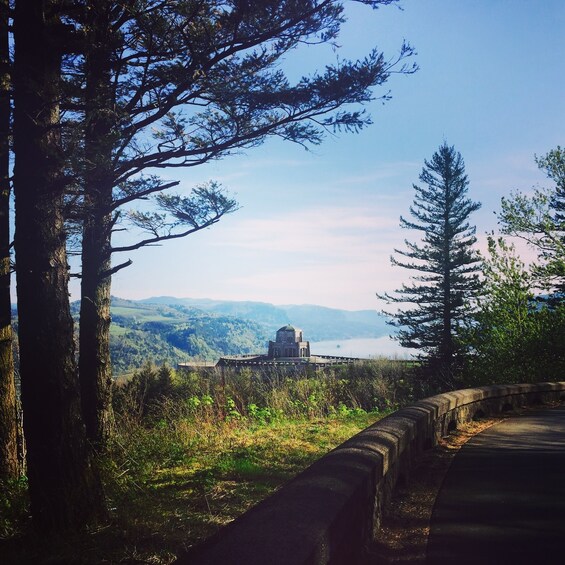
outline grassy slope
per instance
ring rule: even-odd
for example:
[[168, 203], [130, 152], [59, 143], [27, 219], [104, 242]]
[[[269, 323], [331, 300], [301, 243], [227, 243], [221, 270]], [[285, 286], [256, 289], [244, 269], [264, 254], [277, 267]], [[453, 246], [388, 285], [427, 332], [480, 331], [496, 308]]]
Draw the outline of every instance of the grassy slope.
[[41, 540], [30, 529], [29, 515], [25, 506], [25, 482], [9, 492], [0, 490], [0, 554], [7, 563], [171, 563], [180, 552], [206, 538], [330, 450], [392, 409], [410, 392], [409, 379], [410, 369], [404, 364], [381, 360], [288, 378], [262, 375], [249, 371], [216, 373], [174, 372], [147, 366], [132, 379], [114, 390], [114, 425], [107, 448], [100, 462], [112, 520], [100, 529], [80, 536]]
[[[122, 430], [121, 440], [112, 446], [112, 456], [104, 461], [107, 492], [112, 510], [111, 523], [101, 529], [81, 535], [41, 540], [30, 532], [27, 536], [0, 541], [0, 552], [7, 563], [68, 563], [93, 565], [100, 563], [152, 563], [158, 565], [170, 564], [183, 551], [213, 534], [221, 527], [267, 496], [284, 483], [328, 451], [379, 418], [376, 414], [358, 414], [349, 416], [312, 420], [308, 419], [280, 420], [267, 425], [236, 421], [204, 424], [174, 431], [164, 426], [157, 426], [144, 438], [137, 428], [129, 438]], [[143, 454], [143, 449], [151, 449], [151, 444], [156, 449], [169, 449], [169, 460], [163, 452], [160, 465], [148, 464], [150, 453]], [[178, 445], [171, 441], [171, 432], [177, 433]], [[136, 469], [146, 463], [146, 469]]]

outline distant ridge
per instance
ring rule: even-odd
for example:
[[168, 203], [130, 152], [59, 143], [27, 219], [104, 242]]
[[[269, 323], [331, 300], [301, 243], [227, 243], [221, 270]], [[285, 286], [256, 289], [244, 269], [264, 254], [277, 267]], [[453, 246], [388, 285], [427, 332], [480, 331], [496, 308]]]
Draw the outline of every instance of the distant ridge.
[[[305, 338], [311, 342], [382, 337], [391, 334], [383, 316], [372, 310], [348, 311], [313, 305], [295, 305], [277, 306], [267, 303], [248, 301], [242, 302], [160, 296], [136, 301], [112, 296], [111, 307], [112, 323], [110, 329], [111, 336], [110, 343], [114, 375], [130, 372], [140, 367], [149, 360], [158, 364], [167, 363], [173, 366], [180, 362], [191, 360], [214, 361], [223, 356], [232, 355], [261, 354], [267, 351], [268, 341], [273, 338], [277, 329], [289, 323], [303, 330]], [[79, 303], [75, 301], [72, 305], [74, 315], [78, 317]]]
[[375, 310], [364, 310], [350, 311], [315, 305], [275, 305], [268, 303], [256, 301], [239, 301], [217, 300], [205, 298], [182, 298], [166, 296], [158, 296], [132, 302], [194, 308], [213, 314], [224, 316], [230, 316], [254, 322], [264, 327], [267, 332], [271, 334], [284, 324], [290, 323], [303, 329], [307, 339], [314, 341], [361, 338], [377, 338], [391, 334], [391, 329], [386, 323], [386, 318]]

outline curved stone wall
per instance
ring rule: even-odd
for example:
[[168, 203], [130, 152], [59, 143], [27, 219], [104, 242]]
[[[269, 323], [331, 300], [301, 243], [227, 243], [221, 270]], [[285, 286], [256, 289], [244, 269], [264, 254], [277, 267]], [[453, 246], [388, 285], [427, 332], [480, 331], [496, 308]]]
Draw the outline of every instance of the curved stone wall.
[[565, 400], [565, 382], [513, 385], [502, 385], [461, 390], [430, 397], [400, 410], [364, 430], [323, 457], [275, 493], [226, 527], [205, 544], [179, 560], [177, 564], [237, 564], [254, 565], [351, 564], [362, 563], [364, 551], [379, 527], [382, 509], [399, 477], [408, 475], [415, 458], [460, 424], [475, 418], [497, 414], [524, 406]]

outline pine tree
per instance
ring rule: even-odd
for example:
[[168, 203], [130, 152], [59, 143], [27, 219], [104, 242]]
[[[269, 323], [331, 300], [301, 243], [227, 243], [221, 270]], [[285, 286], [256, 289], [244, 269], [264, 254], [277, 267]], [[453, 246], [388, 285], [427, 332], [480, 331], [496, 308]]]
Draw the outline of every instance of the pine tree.
[[393, 264], [418, 272], [412, 279], [412, 285], [404, 285], [393, 294], [378, 295], [389, 303], [401, 303], [414, 304], [413, 308], [402, 309], [393, 315], [391, 324], [400, 328], [397, 337], [402, 346], [422, 350], [422, 358], [443, 384], [453, 385], [453, 376], [459, 351], [457, 339], [461, 324], [478, 289], [479, 254], [472, 248], [476, 241], [475, 230], [468, 222], [470, 214], [480, 208], [480, 204], [467, 198], [468, 182], [462, 156], [445, 142], [425, 165], [419, 177], [424, 186], [414, 185], [415, 198], [410, 210], [413, 221], [400, 217], [400, 227], [423, 232], [422, 243], [412, 243], [405, 239], [406, 250], [394, 250], [401, 258], [390, 257]]
[[95, 461], [89, 454], [81, 412], [74, 343], [73, 321], [70, 312], [64, 214], [65, 192], [64, 165], [60, 125], [60, 69], [64, 40], [58, 2], [42, 0], [25, 0], [16, 2], [14, 35], [15, 43], [14, 88], [16, 93], [13, 130], [14, 146], [15, 239], [20, 357], [21, 395], [23, 407], [31, 513], [36, 530], [46, 533], [80, 530], [105, 517], [105, 500]]
[[12, 350], [11, 298], [10, 293], [10, 224], [9, 219], [10, 197], [10, 154], [9, 139], [11, 112], [10, 104], [11, 72], [9, 56], [9, 0], [0, 0], [0, 7], [0, 481], [14, 479], [19, 475], [17, 407], [16, 392], [14, 377], [14, 364]]
[[[360, 61], [340, 61], [293, 83], [279, 66], [287, 53], [303, 43], [334, 43], [344, 20], [343, 3], [336, 0], [265, 0], [257, 2], [150, 0], [121, 4], [108, 0], [86, 0], [84, 12], [72, 10], [67, 17], [86, 40], [80, 57], [65, 59], [65, 132], [77, 145], [72, 152], [75, 163], [72, 176], [78, 180], [77, 201], [81, 202], [82, 253], [79, 370], [83, 411], [90, 443], [102, 448], [107, 434], [110, 404], [111, 365], [109, 345], [111, 277], [132, 260], [112, 265], [112, 257], [203, 229], [238, 207], [212, 182], [193, 191], [188, 197], [159, 194], [179, 183], [158, 177], [158, 169], [198, 166], [256, 146], [275, 136], [305, 146], [320, 144], [328, 131], [358, 131], [372, 122], [360, 107], [374, 98], [373, 90], [385, 84], [392, 72], [411, 73], [417, 69], [404, 62], [415, 53], [408, 44], [403, 44], [398, 55], [389, 60], [376, 48]], [[120, 247], [111, 245], [117, 223], [126, 218], [150, 236], [144, 240]], [[125, 213], [124, 207], [154, 195], [160, 213]], [[395, 0], [359, 0], [371, 8], [392, 4]]]

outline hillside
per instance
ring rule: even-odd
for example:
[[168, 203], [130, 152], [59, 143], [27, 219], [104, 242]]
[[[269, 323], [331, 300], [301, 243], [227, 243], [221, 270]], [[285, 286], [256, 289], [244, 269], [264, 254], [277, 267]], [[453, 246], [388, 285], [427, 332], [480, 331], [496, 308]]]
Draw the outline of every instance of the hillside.
[[290, 323], [304, 330], [305, 338], [312, 341], [358, 338], [381, 337], [390, 334], [390, 328], [386, 323], [386, 319], [375, 310], [350, 311], [311, 305], [287, 305], [277, 306], [268, 303], [244, 301], [221, 301], [208, 299], [176, 298], [163, 296], [150, 298], [139, 301], [144, 304], [156, 304], [170, 306], [182, 306], [224, 316], [231, 316], [255, 322], [263, 327], [272, 338], [276, 330], [286, 323]]
[[[267, 341], [274, 338], [276, 330], [286, 323], [291, 323], [304, 330], [305, 338], [312, 341], [370, 337], [380, 337], [389, 333], [383, 317], [372, 311], [352, 312], [310, 305], [300, 306], [295, 305], [281, 306], [257, 302], [236, 302], [159, 297], [136, 301], [112, 297], [111, 351], [114, 373], [118, 374], [130, 371], [141, 366], [147, 359], [159, 364], [166, 362], [172, 365], [189, 359], [206, 360], [216, 360], [223, 355], [247, 354], [267, 351]], [[78, 313], [78, 305], [74, 304], [74, 310]]]
[[214, 360], [222, 355], [254, 352], [263, 350], [268, 337], [260, 326], [252, 322], [232, 317], [224, 316], [181, 305], [154, 304], [128, 300], [112, 297], [111, 352], [114, 371], [117, 374], [139, 367], [148, 359], [160, 364], [166, 362], [172, 365], [189, 359]]

